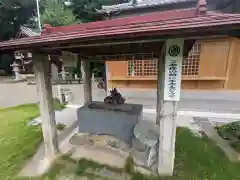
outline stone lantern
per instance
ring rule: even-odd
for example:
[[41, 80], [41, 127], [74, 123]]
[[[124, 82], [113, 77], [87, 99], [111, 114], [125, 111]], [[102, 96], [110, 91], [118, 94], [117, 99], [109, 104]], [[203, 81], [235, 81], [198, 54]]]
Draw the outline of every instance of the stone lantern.
[[13, 65], [12, 63], [11, 66], [13, 69], [13, 71], [15, 75], [15, 79], [14, 80], [18, 81], [23, 79], [20, 73], [20, 65], [18, 64], [14, 61]]

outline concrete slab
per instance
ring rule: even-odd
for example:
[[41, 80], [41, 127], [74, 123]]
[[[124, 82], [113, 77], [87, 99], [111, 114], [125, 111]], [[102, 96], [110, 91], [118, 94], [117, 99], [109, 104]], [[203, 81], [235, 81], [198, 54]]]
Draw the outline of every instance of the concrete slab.
[[79, 159], [84, 158], [95, 161], [101, 164], [105, 164], [113, 167], [122, 168], [124, 167], [125, 161], [129, 154], [130, 153], [126, 152], [119, 153], [119, 151], [114, 151], [114, 150], [103, 147], [89, 146], [80, 146], [76, 147], [75, 151], [72, 155], [73, 158], [75, 159]]

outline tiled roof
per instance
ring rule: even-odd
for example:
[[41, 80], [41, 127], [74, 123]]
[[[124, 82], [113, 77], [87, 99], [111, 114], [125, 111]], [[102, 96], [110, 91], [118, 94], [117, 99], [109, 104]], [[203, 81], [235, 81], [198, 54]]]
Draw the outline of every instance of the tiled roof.
[[197, 0], [138, 0], [136, 4], [134, 4], [132, 0], [130, 2], [126, 3], [119, 4], [115, 5], [107, 6], [102, 6], [102, 9], [98, 11], [107, 12], [112, 12], [122, 10], [130, 9], [153, 6], [160, 5], [172, 4], [177, 3], [185, 2], [190, 1], [196, 1], [197, 3]]
[[169, 36], [178, 34], [181, 38], [181, 33], [198, 33], [209, 32], [209, 28], [210, 26], [212, 35], [217, 32], [223, 27], [229, 30], [238, 28], [240, 31], [240, 14], [226, 14], [211, 12], [206, 12], [202, 11], [199, 15], [199, 8], [192, 8], [188, 9], [150, 13], [140, 16], [132, 16], [124, 18], [114, 19], [77, 25], [54, 28], [50, 28], [46, 30], [46, 34], [40, 36], [25, 38], [3, 42], [0, 42], [0, 50], [9, 50], [25, 48], [39, 48], [50, 45], [59, 45], [70, 42], [72, 43], [85, 45], [94, 40], [104, 40], [121, 37], [122, 38], [132, 36], [136, 37], [137, 36], [152, 35]]
[[176, 19], [185, 18], [190, 18], [195, 17], [196, 13], [196, 9], [192, 8], [194, 9], [188, 9], [172, 11], [162, 12], [148, 13], [144, 15], [140, 16], [131, 16], [124, 18], [118, 18], [109, 20], [101, 21], [94, 22], [85, 24], [57, 27], [50, 28], [49, 31], [50, 33], [63, 32], [83, 31], [92, 31], [96, 30], [96, 31], [104, 29], [112, 29], [110, 28], [123, 29], [127, 27], [127, 26], [140, 25], [146, 23], [151, 23]]

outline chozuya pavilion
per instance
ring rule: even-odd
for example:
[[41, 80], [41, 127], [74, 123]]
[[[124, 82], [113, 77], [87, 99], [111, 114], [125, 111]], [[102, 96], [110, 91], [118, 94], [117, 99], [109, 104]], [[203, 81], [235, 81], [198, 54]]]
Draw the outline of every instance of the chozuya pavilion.
[[[172, 11], [168, 11], [149, 13], [139, 16], [133, 16], [124, 18], [112, 19], [84, 24], [61, 27], [56, 27], [46, 26], [41, 36], [30, 37], [0, 42], [0, 52], [8, 52], [18, 50], [30, 50], [33, 54], [33, 61], [40, 101], [40, 109], [42, 120], [42, 126], [45, 148], [45, 158], [48, 162], [52, 162], [59, 152], [59, 146], [56, 140], [57, 136], [55, 118], [53, 107], [53, 102], [51, 81], [48, 55], [60, 55], [62, 51], [66, 51], [78, 54], [81, 63], [82, 75], [84, 86], [84, 108], [88, 108], [89, 104], [92, 104], [92, 96], [90, 76], [91, 76], [89, 62], [94, 61], [118, 60], [125, 54], [130, 54], [152, 53], [158, 60], [157, 88], [156, 113], [156, 125], [158, 132], [158, 141], [156, 145], [157, 157], [157, 170], [160, 175], [172, 175], [174, 167], [176, 124], [176, 115], [177, 105], [180, 99], [181, 71], [181, 66], [183, 58], [187, 56], [193, 45], [196, 40], [204, 38], [236, 36], [240, 30], [240, 14], [225, 14], [208, 11], [206, 0], [200, 0], [195, 8], [181, 9]], [[145, 48], [139, 48], [140, 43]], [[82, 111], [78, 111], [80, 117]], [[96, 121], [99, 125], [102, 121]], [[124, 105], [114, 105], [119, 107]], [[113, 113], [121, 113], [117, 111]]]

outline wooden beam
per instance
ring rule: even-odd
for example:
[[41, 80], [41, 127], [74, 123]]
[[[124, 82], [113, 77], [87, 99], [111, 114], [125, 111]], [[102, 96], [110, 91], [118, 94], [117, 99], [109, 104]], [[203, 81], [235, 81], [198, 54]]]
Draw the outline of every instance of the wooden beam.
[[232, 64], [232, 63], [235, 59], [234, 60], [235, 56], [234, 56], [237, 50], [237, 39], [233, 38], [232, 37], [230, 43], [229, 47], [229, 51], [227, 61], [226, 72], [226, 76], [225, 74], [226, 79], [224, 85], [224, 89], [227, 89], [228, 84], [230, 76], [230, 72]]
[[47, 55], [44, 55], [33, 53], [33, 66], [34, 72], [36, 76], [37, 89], [39, 98], [40, 100], [40, 111], [42, 122], [42, 130], [44, 142], [45, 150], [45, 157], [48, 162], [52, 162], [55, 159], [59, 152], [57, 133], [53, 103], [52, 87], [51, 78], [51, 73], [50, 62]]
[[95, 47], [117, 45], [121, 45], [132, 44], [141, 43], [156, 42], [160, 42], [165, 40], [165, 38], [161, 38], [159, 39], [154, 39], [142, 40], [138, 40], [128, 41], [130, 40], [122, 41], [111, 41], [99, 42], [95, 42], [91, 44], [82, 43], [76, 44], [68, 44], [61, 46], [57, 46], [45, 47], [41, 49], [45, 51], [52, 50], [56, 50], [60, 49], [63, 50], [75, 48], [90, 47]]
[[118, 55], [137, 54], [140, 52], [148, 53], [157, 52], [157, 54], [159, 49], [157, 47], [161, 46], [164, 43], [162, 42], [153, 42], [151, 43], [132, 44], [120, 45], [109, 46], [99, 47], [77, 48], [67, 49], [65, 50], [74, 53], [80, 54], [82, 56], [80, 57], [93, 56], [106, 56], [113, 55], [111, 56]]
[[184, 48], [183, 57], [188, 57], [189, 52], [193, 49], [192, 48], [194, 45], [196, 41], [197, 40], [194, 39], [190, 40], [185, 40], [184, 44]]
[[161, 48], [161, 54], [159, 60], [157, 62], [157, 94], [156, 117], [156, 124], [159, 125], [160, 125], [161, 115], [161, 108], [163, 104], [163, 90], [164, 82], [165, 76], [164, 78], [165, 68], [165, 43]]
[[[41, 50], [45, 51], [49, 51], [49, 50], [53, 51], [58, 50], [66, 50], [74, 48], [99, 47], [107, 46], [112, 45], [120, 45], [133, 44], [144, 43], [159, 42], [163, 42], [169, 38], [174, 38], [175, 36], [173, 35], [169, 36], [147, 36], [147, 38], [145, 37], [134, 39], [128, 40], [131, 38], [126, 38], [119, 40], [107, 40], [105, 39], [101, 41], [94, 41], [90, 43], [88, 42], [74, 42], [66, 44], [59, 45], [55, 45], [55, 46], [50, 44], [50, 45], [42, 47]], [[221, 34], [211, 35], [202, 33], [201, 35], [196, 35], [195, 36], [196, 32], [194, 32], [190, 35], [189, 34], [185, 35], [181, 35], [180, 37], [182, 37], [187, 40], [196, 39], [213, 38], [224, 37], [228, 36], [225, 34]], [[179, 34], [176, 34], [176, 39], [178, 36], [179, 38]]]
[[81, 72], [83, 81], [84, 93], [84, 105], [88, 104], [92, 102], [92, 90], [91, 75], [90, 62], [86, 60], [83, 60], [82, 58], [81, 63]]

